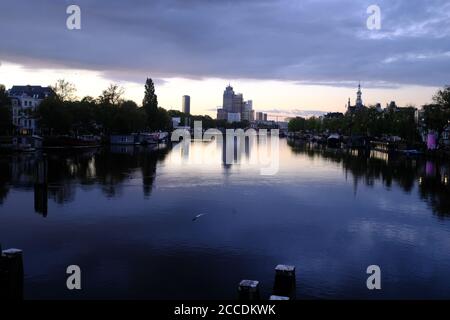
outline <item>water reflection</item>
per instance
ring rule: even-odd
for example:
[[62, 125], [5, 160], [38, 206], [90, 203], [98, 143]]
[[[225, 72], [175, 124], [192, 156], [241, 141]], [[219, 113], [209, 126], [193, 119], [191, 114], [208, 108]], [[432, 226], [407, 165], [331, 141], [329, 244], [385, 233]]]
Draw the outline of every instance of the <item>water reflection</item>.
[[391, 188], [393, 183], [399, 186], [403, 191], [408, 193], [413, 192], [416, 186], [418, 186], [418, 192], [421, 198], [428, 203], [434, 213], [441, 217], [450, 217], [450, 187], [448, 182], [449, 170], [449, 164], [443, 161], [424, 160], [419, 158], [410, 158], [403, 156], [389, 156], [388, 154], [376, 151], [366, 152], [358, 150], [354, 150], [348, 151], [328, 148], [295, 142], [296, 141], [288, 141], [288, 145], [292, 148], [293, 152], [299, 154], [305, 154], [311, 158], [319, 157], [340, 164], [345, 172], [347, 177], [351, 177], [354, 182], [354, 189], [356, 194], [358, 188], [358, 184], [363, 183], [368, 186], [373, 186], [376, 181], [381, 181], [386, 188]]
[[[36, 212], [45, 216], [47, 215], [47, 199], [51, 199], [59, 204], [74, 201], [77, 184], [85, 188], [99, 186], [106, 197], [117, 197], [121, 195], [123, 187], [131, 183], [141, 183], [144, 196], [149, 197], [152, 191], [158, 162], [163, 161], [169, 153], [169, 147], [159, 147], [113, 146], [110, 148], [69, 151], [44, 154], [18, 154], [0, 158], [0, 206], [4, 202], [11, 188], [34, 192], [34, 207]], [[352, 179], [355, 195], [358, 190], [358, 185], [362, 183], [372, 187], [376, 181], [380, 181], [388, 190], [394, 183], [407, 193], [416, 192], [432, 209], [434, 213], [441, 217], [450, 217], [449, 164], [444, 162], [402, 157], [391, 157], [387, 154], [376, 151], [368, 153], [356, 150], [348, 151], [327, 148], [288, 141], [288, 145], [294, 154], [305, 155], [310, 159], [318, 158], [341, 165], [347, 179]], [[257, 163], [257, 153], [253, 152], [260, 140], [247, 139], [239, 144], [208, 142], [188, 144], [179, 143], [172, 152], [171, 162], [178, 162], [183, 165], [190, 163], [213, 165], [220, 162], [225, 173], [234, 165], [246, 165]], [[233, 155], [234, 162], [229, 164], [226, 160], [227, 151]], [[43, 174], [37, 169], [45, 165], [45, 177], [38, 177]]]
[[107, 197], [115, 197], [120, 195], [125, 184], [136, 178], [142, 181], [143, 194], [147, 197], [151, 194], [156, 172], [157, 163], [165, 158], [169, 151], [167, 146], [151, 147], [125, 146], [116, 146], [109, 148], [102, 148], [31, 154], [17, 154], [0, 158], [0, 206], [4, 202], [11, 188], [19, 190], [29, 191], [34, 190], [34, 208], [37, 213], [47, 217], [48, 199], [52, 199], [55, 203], [60, 204], [74, 201], [78, 183], [84, 188], [98, 185]]
[[[448, 163], [393, 157], [380, 153], [345, 152], [292, 143], [282, 139], [279, 144], [280, 168], [275, 176], [260, 175], [260, 141], [246, 143], [232, 163], [225, 166], [223, 145], [196, 141], [184, 147], [182, 143], [172, 148], [151, 149], [122, 146], [111, 148], [4, 156], [0, 158], [0, 241], [4, 246], [21, 248], [25, 251], [26, 275], [26, 298], [75, 298], [64, 286], [67, 265], [79, 264], [87, 276], [86, 288], [76, 298], [173, 298], [186, 299], [205, 298], [232, 299], [236, 297], [236, 285], [244, 278], [261, 280], [263, 297], [268, 297], [273, 287], [273, 268], [278, 263], [298, 265], [299, 275], [297, 290], [298, 298], [374, 298], [365, 286], [367, 265], [376, 264], [382, 267], [384, 288], [376, 297], [385, 298], [403, 298], [450, 297], [449, 275], [450, 267], [449, 243], [450, 225], [444, 218], [449, 216]], [[48, 217], [43, 219], [33, 211]]]

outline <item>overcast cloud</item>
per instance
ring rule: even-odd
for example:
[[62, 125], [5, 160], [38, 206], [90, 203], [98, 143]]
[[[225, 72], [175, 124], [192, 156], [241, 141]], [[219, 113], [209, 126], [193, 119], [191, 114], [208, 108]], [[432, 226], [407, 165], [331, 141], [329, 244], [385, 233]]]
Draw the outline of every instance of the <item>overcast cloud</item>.
[[[0, 60], [18, 63], [33, 68], [40, 67], [89, 69], [103, 72], [105, 77], [142, 83], [147, 75], [157, 78], [183, 77], [195, 79], [213, 77], [228, 79], [238, 78], [291, 80], [304, 84], [322, 84], [336, 86], [355, 86], [351, 81], [364, 80], [365, 86], [392, 87], [408, 84], [439, 86], [449, 83], [450, 63], [450, 2], [446, 0], [388, 0], [384, 1], [340, 0], [235, 0], [231, 1], [205, 0], [63, 1], [48, 0], [30, 1], [16, 0], [12, 1], [0, 0], [0, 28], [4, 32], [0, 44]], [[66, 6], [77, 3], [82, 9], [82, 30], [66, 30]], [[372, 4], [378, 4], [382, 11], [382, 29], [371, 31], [366, 28], [367, 7]]]

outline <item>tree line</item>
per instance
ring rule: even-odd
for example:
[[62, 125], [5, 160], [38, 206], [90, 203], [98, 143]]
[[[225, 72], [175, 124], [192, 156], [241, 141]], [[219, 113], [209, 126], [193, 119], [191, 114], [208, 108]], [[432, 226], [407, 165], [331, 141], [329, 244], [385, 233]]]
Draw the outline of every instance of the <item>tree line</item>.
[[59, 80], [53, 88], [55, 95], [44, 99], [36, 110], [36, 114], [42, 133], [51, 135], [58, 134], [122, 134], [145, 131], [168, 130], [172, 124], [169, 114], [165, 109], [158, 106], [157, 97], [152, 79], [148, 78], [145, 84], [145, 93], [141, 108], [132, 100], [124, 100], [124, 89], [116, 84], [110, 84], [97, 99], [87, 96], [78, 101], [74, 96], [75, 87], [64, 80]]
[[[250, 125], [248, 121], [229, 123], [225, 120], [216, 120], [207, 115], [188, 115], [176, 110], [167, 110], [159, 106], [154, 84], [151, 78], [147, 78], [145, 85], [145, 92], [141, 107], [133, 101], [124, 99], [124, 88], [116, 84], [111, 84], [96, 98], [87, 96], [80, 99], [76, 99], [76, 87], [71, 83], [64, 80], [59, 80], [51, 87], [55, 94], [43, 100], [33, 115], [38, 119], [39, 126], [43, 135], [60, 135], [67, 134], [72, 135], [95, 134], [124, 134], [148, 131], [166, 131], [172, 129], [172, 117], [178, 117], [181, 121], [180, 125], [193, 127], [195, 121], [201, 121], [203, 128], [246, 128]], [[11, 116], [11, 103], [4, 86], [0, 85], [0, 135], [9, 135], [14, 133]]]
[[[62, 134], [121, 134], [145, 131], [168, 130], [171, 126], [171, 120], [168, 112], [163, 108], [159, 107], [153, 81], [148, 77], [145, 86], [145, 95], [141, 108], [132, 100], [124, 100], [124, 89], [116, 84], [110, 84], [98, 98], [87, 96], [77, 100], [75, 96], [76, 89], [74, 85], [64, 80], [59, 80], [52, 88], [55, 94], [43, 100], [33, 114], [38, 120], [39, 125], [43, 134], [51, 135]], [[0, 84], [0, 135], [8, 135], [13, 134], [11, 103], [4, 86]]]
[[289, 131], [296, 132], [307, 131], [317, 133], [327, 132], [334, 133], [339, 133], [345, 135], [365, 135], [379, 137], [386, 135], [393, 135], [398, 136], [410, 142], [415, 142], [420, 141], [418, 128], [418, 124], [422, 124], [426, 130], [433, 130], [440, 136], [450, 122], [450, 86], [447, 86], [437, 92], [433, 97], [433, 103], [422, 106], [421, 119], [416, 119], [416, 108], [411, 106], [395, 109], [389, 109], [383, 112], [379, 112], [374, 105], [352, 113], [329, 113], [322, 117], [313, 117], [306, 119], [301, 117], [297, 117], [290, 120], [288, 126]]
[[216, 120], [207, 115], [189, 115], [177, 110], [167, 110], [158, 106], [158, 99], [152, 79], [148, 78], [145, 84], [145, 93], [141, 108], [133, 101], [123, 99], [124, 89], [116, 84], [112, 84], [96, 99], [89, 96], [77, 101], [74, 97], [75, 86], [64, 80], [60, 80], [52, 87], [55, 92], [55, 96], [44, 100], [40, 105], [37, 113], [41, 129], [44, 134], [62, 134], [73, 133], [82, 134], [86, 133], [121, 134], [148, 131], [166, 131], [172, 129], [172, 117], [178, 117], [181, 121], [180, 125], [193, 127], [195, 121], [201, 121], [203, 128], [245, 128], [249, 126], [249, 121], [243, 121], [229, 124], [226, 120]]
[[[190, 119], [189, 124], [192, 128], [194, 121], [202, 121], [203, 128], [247, 128], [250, 124], [246, 121], [235, 123], [229, 123], [225, 120], [217, 120], [205, 115], [188, 115], [176, 110], [166, 110], [158, 105], [158, 100], [152, 78], [147, 78], [145, 85], [145, 92], [141, 107], [133, 101], [124, 99], [124, 89], [115, 83], [108, 86], [99, 97], [95, 98], [88, 96], [78, 100], [75, 96], [76, 89], [74, 85], [64, 80], [58, 80], [53, 87], [55, 95], [44, 99], [36, 111], [36, 116], [43, 134], [51, 135], [58, 134], [123, 134], [146, 131], [170, 130], [172, 126], [171, 117], [180, 117], [182, 126], [188, 124], [186, 118]], [[399, 108], [385, 112], [380, 112], [372, 106], [351, 114], [330, 113], [320, 118], [316, 117], [307, 118], [297, 117], [290, 120], [288, 127], [292, 132], [305, 131], [319, 133], [327, 131], [348, 135], [367, 135], [372, 136], [395, 135], [412, 142], [420, 140], [414, 107]], [[422, 106], [422, 122], [426, 130], [434, 130], [440, 137], [450, 120], [450, 86], [446, 86], [433, 96], [433, 103]], [[0, 135], [9, 135], [13, 133], [11, 103], [4, 86], [0, 84]]]

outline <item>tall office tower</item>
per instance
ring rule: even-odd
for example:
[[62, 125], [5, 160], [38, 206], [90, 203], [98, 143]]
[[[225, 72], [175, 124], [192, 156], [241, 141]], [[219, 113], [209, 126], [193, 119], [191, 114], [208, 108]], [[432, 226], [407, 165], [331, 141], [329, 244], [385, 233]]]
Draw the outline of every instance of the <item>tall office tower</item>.
[[253, 105], [252, 100], [247, 100], [249, 101], [245, 101], [244, 106], [244, 111], [249, 111], [253, 109]]
[[[223, 96], [223, 105], [221, 109], [218, 109], [217, 119], [222, 119], [224, 118], [231, 122], [241, 121], [241, 119], [246, 119], [252, 116], [252, 112], [249, 112], [250, 116], [245, 114], [245, 104], [243, 99], [243, 95], [240, 93], [236, 95], [231, 85], [228, 85], [225, 90]], [[227, 115], [232, 114], [231, 117]], [[250, 108], [251, 106], [251, 100], [250, 102]]]
[[241, 120], [246, 120], [250, 122], [253, 121], [254, 121], [254, 113], [252, 104], [252, 100], [248, 100], [250, 101], [245, 101], [244, 104], [241, 118], [243, 119]]
[[190, 113], [190, 96], [186, 95], [185, 94], [182, 98], [182, 112], [189, 115]]
[[227, 85], [225, 92], [224, 90], [223, 99], [223, 111], [228, 113], [229, 112], [233, 112], [233, 99], [235, 94], [234, 93], [233, 88], [229, 85], [228, 87]]
[[243, 110], [243, 95], [241, 94], [236, 94], [233, 96], [232, 113], [241, 113]]

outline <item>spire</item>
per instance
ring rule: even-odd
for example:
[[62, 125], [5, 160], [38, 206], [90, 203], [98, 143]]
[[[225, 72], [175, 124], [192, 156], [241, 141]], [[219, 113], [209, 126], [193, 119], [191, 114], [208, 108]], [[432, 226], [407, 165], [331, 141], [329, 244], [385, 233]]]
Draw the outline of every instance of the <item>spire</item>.
[[358, 87], [357, 96], [357, 97], [355, 105], [358, 107], [362, 107], [363, 106], [362, 97], [361, 86], [359, 81]]

